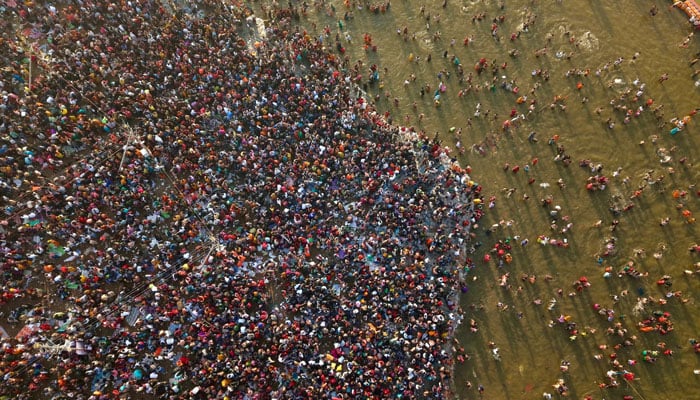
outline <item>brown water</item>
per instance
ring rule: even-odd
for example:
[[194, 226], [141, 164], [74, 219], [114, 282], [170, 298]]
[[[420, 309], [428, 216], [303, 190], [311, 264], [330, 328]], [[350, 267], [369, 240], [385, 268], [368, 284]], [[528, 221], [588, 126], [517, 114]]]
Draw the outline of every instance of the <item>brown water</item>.
[[[453, 149], [456, 139], [450, 128], [462, 128], [463, 155], [453, 152], [484, 188], [485, 197], [496, 196], [496, 205], [481, 222], [483, 228], [502, 222], [489, 236], [479, 228], [477, 240], [483, 243], [473, 256], [477, 264], [462, 303], [467, 319], [456, 336], [472, 359], [456, 366], [455, 382], [457, 398], [478, 398], [477, 384], [484, 385], [483, 399], [540, 399], [561, 377], [567, 383], [570, 398], [620, 398], [631, 394], [637, 399], [697, 398], [699, 360], [688, 341], [699, 337], [698, 274], [692, 272], [700, 258], [687, 249], [700, 240], [697, 223], [689, 223], [682, 210], [700, 214], [696, 183], [700, 177], [697, 119], [676, 135], [669, 135], [671, 118], [688, 116], [700, 103], [700, 94], [692, 75], [700, 64], [690, 65], [700, 49], [694, 37], [683, 45], [691, 30], [684, 14], [664, 1], [503, 1], [503, 9], [494, 1], [447, 1], [445, 9], [439, 1], [394, 0], [387, 12], [369, 12], [368, 7], [347, 9], [341, 1], [328, 1], [318, 9], [311, 4], [299, 23], [317, 38], [326, 24], [333, 34], [323, 40], [333, 52], [337, 32], [351, 64], [362, 59], [363, 82], [367, 82], [369, 64], [378, 64], [380, 83], [366, 87], [370, 97], [378, 96], [378, 109], [390, 112], [395, 123], [414, 126], [440, 138]], [[675, 330], [664, 337], [657, 332], [642, 333], [635, 324], [655, 310], [670, 311]], [[613, 368], [610, 355], [626, 338], [635, 344], [616, 351], [619, 362], [637, 377], [629, 383], [618, 377], [619, 388], [600, 389], [598, 384], [611, 382], [604, 374]], [[501, 268], [481, 260], [497, 240], [511, 241], [513, 262]], [[587, 177], [596, 174], [578, 164], [583, 158], [602, 165], [609, 182], [605, 190], [590, 192], [585, 189]], [[670, 291], [682, 291], [682, 297], [670, 297], [667, 304], [650, 304], [640, 316], [632, 312], [640, 293], [658, 300]], [[465, 75], [473, 74], [472, 84], [485, 87], [460, 97], [457, 92], [469, 84], [460, 84], [452, 55], [461, 60]], [[478, 76], [473, 67], [482, 58], [508, 66], [493, 75], [490, 68]], [[557, 148], [547, 142], [554, 134], [573, 162], [569, 167], [556, 160]], [[614, 110], [610, 100], [633, 109], [644, 104], [644, 111], [624, 123], [624, 111]], [[615, 274], [629, 261], [648, 277], [636, 279]], [[559, 217], [568, 216], [573, 225], [565, 234], [560, 231], [568, 223], [558, 218], [556, 231], [552, 229], [550, 211], [560, 205]], [[552, 322], [562, 315], [569, 316], [580, 332], [573, 341], [563, 324]], [[513, 108], [527, 117], [506, 132], [501, 128]], [[539, 235], [568, 241], [568, 248], [537, 244]], [[615, 254], [597, 261], [607, 239], [616, 237]], [[613, 323], [592, 309], [594, 303], [616, 310]], [[657, 363], [643, 362], [642, 350], [659, 350]], [[584, 275], [592, 285], [580, 293], [571, 284]], [[617, 321], [628, 331], [621, 336], [605, 334]], [[492, 20], [502, 15], [506, 18], [498, 24], [499, 42], [491, 34]], [[442, 80], [447, 87], [436, 107], [433, 94]], [[371, 35], [377, 52], [362, 47], [365, 32]], [[513, 79], [520, 91], [517, 95], [500, 87]], [[655, 284], [662, 275], [671, 275], [672, 288]], [[508, 271], [510, 287], [499, 287], [497, 279]], [[522, 29], [527, 18], [534, 22], [513, 41], [510, 34]], [[488, 342], [500, 348], [501, 362], [493, 358]], [[548, 71], [549, 80], [531, 74], [537, 69]], [[602, 278], [606, 265], [614, 268], [611, 279]], [[469, 332], [470, 317], [479, 325], [478, 333]], [[673, 356], [662, 355], [661, 342], [674, 351]], [[536, 283], [521, 280], [522, 274], [537, 275]], [[645, 88], [638, 102], [632, 100], [641, 83]], [[353, 12], [353, 18], [338, 25], [346, 11]], [[571, 364], [566, 374], [559, 369], [563, 359]], [[689, 192], [685, 197], [674, 198], [674, 190]], [[422, 98], [419, 91], [425, 83], [431, 87]], [[641, 186], [646, 186], [638, 198], [629, 198]], [[648, 11], [656, 3], [659, 13], [652, 17]], [[540, 200], [550, 196], [552, 203], [544, 208]], [[528, 133], [536, 132], [537, 143], [528, 141]], [[492, 77], [496, 76], [495, 91], [488, 90]], [[471, 21], [478, 13], [486, 14], [482, 21]], [[462, 43], [466, 35], [474, 39], [467, 47]], [[527, 111], [530, 100], [536, 100], [532, 114]], [[475, 117], [476, 104], [481, 102], [481, 116]], [[528, 96], [524, 104], [516, 104], [518, 96]], [[520, 166], [518, 174], [502, 168]], [[621, 209], [617, 216], [610, 211], [611, 205]], [[536, 51], [547, 47], [547, 53], [536, 57]], [[524, 248], [518, 243], [526, 237], [530, 243]], [[551, 298], [558, 300], [551, 310], [547, 309]], [[508, 54], [514, 48], [520, 52], [516, 58]], [[407, 27], [407, 39], [397, 32]], [[667, 226], [659, 226], [662, 218], [669, 218]], [[628, 89], [632, 89], [624, 100], [619, 97]], [[637, 366], [628, 366], [629, 359], [637, 360]], [[516, 189], [508, 198], [506, 188]], [[557, 95], [563, 99], [550, 106]], [[608, 117], [616, 126], [608, 128]], [[613, 220], [620, 221], [613, 232]], [[669, 80], [659, 81], [666, 72]], [[425, 16], [419, 10], [425, 4]]]

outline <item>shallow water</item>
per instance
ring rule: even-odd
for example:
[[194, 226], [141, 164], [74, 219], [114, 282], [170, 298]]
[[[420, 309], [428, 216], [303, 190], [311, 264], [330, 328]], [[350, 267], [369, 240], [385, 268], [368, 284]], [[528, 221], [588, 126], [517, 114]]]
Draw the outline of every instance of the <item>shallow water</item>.
[[[686, 274], [700, 258], [687, 250], [700, 236], [697, 223], [689, 223], [682, 210], [698, 214], [697, 182], [700, 177], [697, 118], [675, 135], [670, 135], [670, 119], [688, 117], [700, 103], [700, 92], [692, 75], [700, 64], [690, 65], [700, 49], [684, 14], [664, 1], [575, 2], [571, 1], [506, 1], [502, 10], [492, 1], [448, 1], [444, 9], [439, 2], [394, 1], [386, 13], [346, 8], [341, 1], [329, 1], [318, 9], [311, 6], [298, 23], [318, 37], [327, 24], [333, 35], [323, 39], [333, 52], [337, 32], [351, 64], [362, 59], [363, 82], [367, 81], [369, 64], [378, 64], [380, 82], [366, 87], [370, 96], [378, 95], [377, 108], [390, 112], [394, 122], [438, 134], [445, 144], [455, 149], [455, 136], [449, 128], [462, 128], [463, 154], [453, 153], [484, 188], [485, 197], [496, 196], [496, 204], [483, 218], [476, 240], [483, 244], [472, 254], [477, 266], [470, 276], [469, 291], [461, 297], [467, 323], [472, 317], [480, 329], [473, 334], [465, 322], [456, 336], [471, 358], [456, 367], [455, 388], [457, 398], [478, 398], [477, 385], [484, 385], [483, 398], [504, 399], [541, 398], [543, 392], [554, 393], [557, 379], [564, 379], [571, 398], [621, 398], [626, 394], [638, 399], [688, 398], [698, 385], [700, 362], [688, 341], [698, 335], [698, 274]], [[653, 310], [669, 311], [676, 330], [666, 335], [639, 332], [636, 324]], [[613, 351], [624, 368], [637, 376], [629, 383], [618, 377], [619, 387], [602, 389]], [[501, 267], [481, 260], [498, 239], [513, 245], [512, 262]], [[601, 173], [610, 179], [604, 191], [586, 191], [585, 184], [592, 170], [578, 166], [583, 158], [604, 166]], [[452, 56], [456, 56], [472, 79], [486, 88], [458, 97], [461, 85]], [[670, 297], [667, 304], [649, 305], [645, 314], [633, 315], [638, 293], [658, 300], [670, 291], [682, 291], [682, 297]], [[644, 349], [663, 351], [656, 346], [663, 341], [674, 356], [659, 355], [656, 363], [644, 363], [641, 353]], [[573, 162], [567, 167], [555, 160], [557, 148], [547, 142], [555, 134]], [[478, 76], [473, 67], [481, 58], [507, 66], [493, 75], [490, 69]], [[611, 101], [634, 108], [642, 105], [644, 110], [624, 123], [624, 111], [614, 111]], [[615, 274], [629, 261], [648, 277], [636, 279]], [[554, 322], [560, 315], [569, 316], [580, 332], [573, 341], [563, 325]], [[513, 110], [527, 117], [505, 132], [501, 126]], [[537, 244], [539, 235], [568, 241], [568, 248]], [[598, 261], [607, 239], [616, 238], [615, 253]], [[578, 293], [571, 283], [586, 275], [592, 286]], [[592, 309], [594, 304], [616, 311], [612, 322]], [[605, 333], [617, 321], [628, 331], [622, 337]], [[498, 26], [498, 42], [491, 34], [492, 20], [502, 15], [506, 17]], [[442, 81], [446, 87], [437, 108], [432, 95]], [[523, 27], [528, 15], [535, 21], [513, 41], [509, 36]], [[377, 51], [362, 48], [364, 33], [370, 34]], [[519, 94], [502, 89], [500, 83], [514, 80]], [[553, 231], [550, 212], [556, 204], [561, 208]], [[670, 274], [672, 287], [658, 286], [656, 280]], [[500, 348], [501, 362], [493, 358], [488, 342]], [[510, 287], [500, 287], [497, 280], [508, 271]], [[536, 69], [549, 71], [549, 80], [531, 74]], [[587, 75], [564, 76], [568, 70], [588, 71]], [[520, 280], [523, 274], [536, 275], [536, 283]], [[644, 89], [639, 101], [630, 100], [643, 83]], [[602, 277], [606, 266], [613, 267], [613, 278]], [[566, 374], [559, 369], [563, 359], [571, 364]], [[627, 338], [635, 345], [613, 349]], [[487, 235], [484, 227], [504, 222]], [[485, 12], [484, 20], [472, 22], [472, 16]], [[354, 16], [338, 27], [346, 11]], [[425, 83], [431, 87], [422, 98], [419, 91]], [[528, 114], [527, 104], [535, 98], [534, 112]], [[573, 226], [563, 232], [565, 214]], [[648, 11], [656, 3], [659, 13], [652, 17]], [[551, 205], [543, 207], [540, 200], [551, 196]], [[689, 192], [683, 197], [674, 198], [674, 190]], [[419, 12], [424, 3], [431, 22]], [[466, 35], [474, 38], [467, 47], [462, 43]], [[481, 102], [481, 116], [475, 117], [476, 104]], [[524, 104], [516, 104], [518, 96], [528, 96]], [[530, 243], [523, 248], [518, 242], [526, 237]], [[631, 88], [632, 92], [622, 101], [619, 96]], [[495, 91], [487, 88], [496, 75]], [[513, 48], [520, 52], [516, 58], [508, 54]], [[406, 40], [397, 32], [407, 27]], [[662, 218], [669, 218], [667, 226], [659, 226]], [[527, 141], [533, 131], [538, 142]], [[639, 197], [629, 198], [644, 185]], [[483, 155], [471, 147], [480, 144]], [[546, 46], [547, 54], [535, 54]], [[537, 82], [541, 87], [529, 93]], [[552, 298], [558, 301], [548, 310]], [[669, 80], [659, 80], [667, 72]]]

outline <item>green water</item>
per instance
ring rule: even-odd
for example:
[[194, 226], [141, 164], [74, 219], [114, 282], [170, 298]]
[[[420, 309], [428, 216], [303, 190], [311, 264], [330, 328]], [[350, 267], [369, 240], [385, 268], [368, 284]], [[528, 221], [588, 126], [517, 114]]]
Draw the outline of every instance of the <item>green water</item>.
[[[378, 66], [380, 82], [366, 86], [369, 97], [376, 98], [378, 110], [390, 112], [394, 122], [439, 136], [484, 188], [485, 197], [496, 196], [496, 204], [483, 219], [476, 240], [483, 243], [472, 256], [477, 265], [461, 303], [466, 317], [456, 337], [471, 358], [455, 366], [456, 398], [478, 398], [477, 385], [484, 385], [483, 399], [540, 399], [545, 391], [557, 395], [553, 386], [561, 377], [568, 387], [568, 397], [662, 399], [697, 397], [700, 361], [689, 343], [698, 333], [698, 276], [695, 265], [700, 259], [687, 248], [699, 240], [698, 223], [688, 223], [682, 212], [700, 213], [696, 186], [700, 173], [696, 119], [675, 135], [670, 135], [672, 117], [682, 119], [700, 105], [700, 93], [692, 74], [700, 64], [692, 65], [699, 47], [684, 14], [663, 1], [448, 1], [443, 9], [441, 1], [393, 1], [387, 12], [370, 12], [367, 6], [346, 8], [341, 1], [308, 2], [307, 14], [296, 22], [313, 37], [321, 36], [326, 25], [332, 33], [323, 40], [333, 52], [337, 33], [351, 67], [356, 64], [366, 84], [371, 64]], [[675, 330], [667, 335], [640, 332], [636, 324], [655, 310], [670, 312]], [[511, 242], [513, 262], [500, 268], [482, 258], [498, 240]], [[595, 173], [578, 165], [584, 158], [601, 165], [609, 182], [603, 191], [586, 191], [586, 180]], [[636, 378], [629, 382], [617, 375], [618, 388], [599, 388], [609, 370], [634, 372]], [[482, 58], [507, 68], [477, 74], [473, 67]], [[638, 271], [649, 275], [638, 279], [616, 274], [630, 260]], [[554, 321], [562, 315], [576, 323], [579, 332], [574, 341], [564, 325]], [[512, 111], [526, 116], [506, 132], [501, 127]], [[569, 242], [567, 248], [536, 243], [540, 235]], [[640, 315], [632, 312], [641, 292], [652, 301]], [[610, 237], [616, 239], [614, 255], [596, 260]], [[616, 311], [612, 322], [592, 308], [594, 302]], [[568, 167], [555, 159], [558, 144], [573, 162]], [[578, 293], [572, 283], [585, 275], [592, 285]], [[642, 350], [660, 351], [655, 363], [643, 362]], [[665, 305], [653, 302], [671, 291], [682, 291], [681, 297], [670, 297]], [[473, 89], [461, 97], [457, 96], [471, 72]], [[433, 96], [441, 81], [447, 86], [436, 107]], [[617, 322], [627, 331], [621, 336], [605, 332]], [[455, 127], [461, 129], [462, 155], [455, 149]], [[454, 57], [463, 65], [465, 81], [460, 83]], [[671, 288], [655, 284], [664, 275], [671, 276]], [[550, 212], [557, 204], [561, 208], [554, 229]], [[363, 34], [369, 34], [376, 49], [363, 47]], [[493, 20], [503, 16], [496, 33], [499, 41], [491, 34]], [[501, 361], [494, 359], [488, 342], [500, 349]], [[509, 271], [509, 286], [501, 287], [497, 280]], [[518, 95], [501, 87], [503, 81], [519, 88]], [[609, 355], [615, 352], [622, 367], [615, 368]], [[602, 276], [607, 265], [614, 270], [610, 280]], [[474, 318], [479, 331], [470, 333], [469, 320]], [[564, 215], [573, 226], [562, 233]], [[672, 356], [664, 355], [659, 343], [674, 351]], [[633, 110], [627, 124], [622, 106]], [[563, 360], [570, 362], [568, 373], [559, 369]], [[535, 283], [522, 279], [524, 274], [537, 276]], [[488, 236], [483, 229], [501, 222]], [[648, 12], [655, 3], [659, 7], [656, 17]], [[560, 135], [556, 145], [547, 144], [553, 135]], [[643, 83], [643, 93], [636, 102], [633, 98]], [[614, 349], [626, 340], [635, 345]], [[638, 117], [633, 113], [640, 104], [644, 109]], [[674, 190], [689, 192], [675, 199]], [[549, 198], [552, 202], [544, 208], [540, 200]], [[518, 243], [526, 237], [530, 242], [524, 248]], [[422, 98], [419, 88], [431, 85]], [[519, 30], [523, 31], [513, 41], [509, 36]], [[516, 103], [519, 96], [528, 96], [522, 104]], [[343, 19], [345, 11], [352, 13], [352, 19]], [[479, 117], [475, 116], [477, 102], [481, 104]], [[536, 99], [531, 114], [527, 106]], [[537, 142], [527, 140], [532, 131]], [[558, 302], [548, 310], [552, 297]], [[630, 198], [642, 186], [641, 195]], [[472, 18], [483, 12], [481, 21]], [[466, 47], [465, 36], [473, 39]], [[260, 3], [250, 5], [259, 11]]]

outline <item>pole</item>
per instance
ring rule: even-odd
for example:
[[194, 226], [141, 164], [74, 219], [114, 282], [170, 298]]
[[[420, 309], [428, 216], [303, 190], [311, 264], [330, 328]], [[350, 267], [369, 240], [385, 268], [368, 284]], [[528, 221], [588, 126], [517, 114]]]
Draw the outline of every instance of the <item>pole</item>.
[[133, 137], [133, 130], [129, 127], [127, 127], [129, 133], [127, 137], [127, 141], [125, 145], [124, 146], [124, 150], [122, 158], [119, 167], [118, 171], [121, 171], [122, 168], [124, 163], [127, 151]]
[[29, 57], [29, 68], [28, 66], [29, 71], [27, 92], [31, 92], [32, 78], [32, 66], [33, 62], [32, 60], [34, 57], [32, 52]]
[[643, 400], [645, 400], [645, 397], [632, 385], [629, 381], [625, 380], [625, 381], [630, 388]]

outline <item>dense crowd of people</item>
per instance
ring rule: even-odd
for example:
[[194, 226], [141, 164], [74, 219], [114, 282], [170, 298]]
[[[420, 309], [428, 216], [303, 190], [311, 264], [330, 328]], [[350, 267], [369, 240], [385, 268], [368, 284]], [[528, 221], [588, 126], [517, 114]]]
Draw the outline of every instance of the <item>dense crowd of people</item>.
[[[247, 7], [207, 1], [188, 14], [153, 0], [102, 1], [6, 2], [3, 11], [0, 166], [3, 213], [0, 224], [2, 338], [0, 360], [0, 395], [16, 398], [97, 399], [138, 397], [227, 399], [306, 398], [446, 398], [452, 384], [452, 335], [461, 318], [456, 294], [465, 289], [464, 275], [473, 265], [469, 258], [470, 230], [480, 216], [480, 186], [452, 161], [438, 139], [390, 125], [352, 86], [346, 59], [323, 52], [321, 42], [289, 24], [293, 13], [275, 8], [274, 23], [258, 33]], [[261, 32], [267, 39], [253, 42]]]

